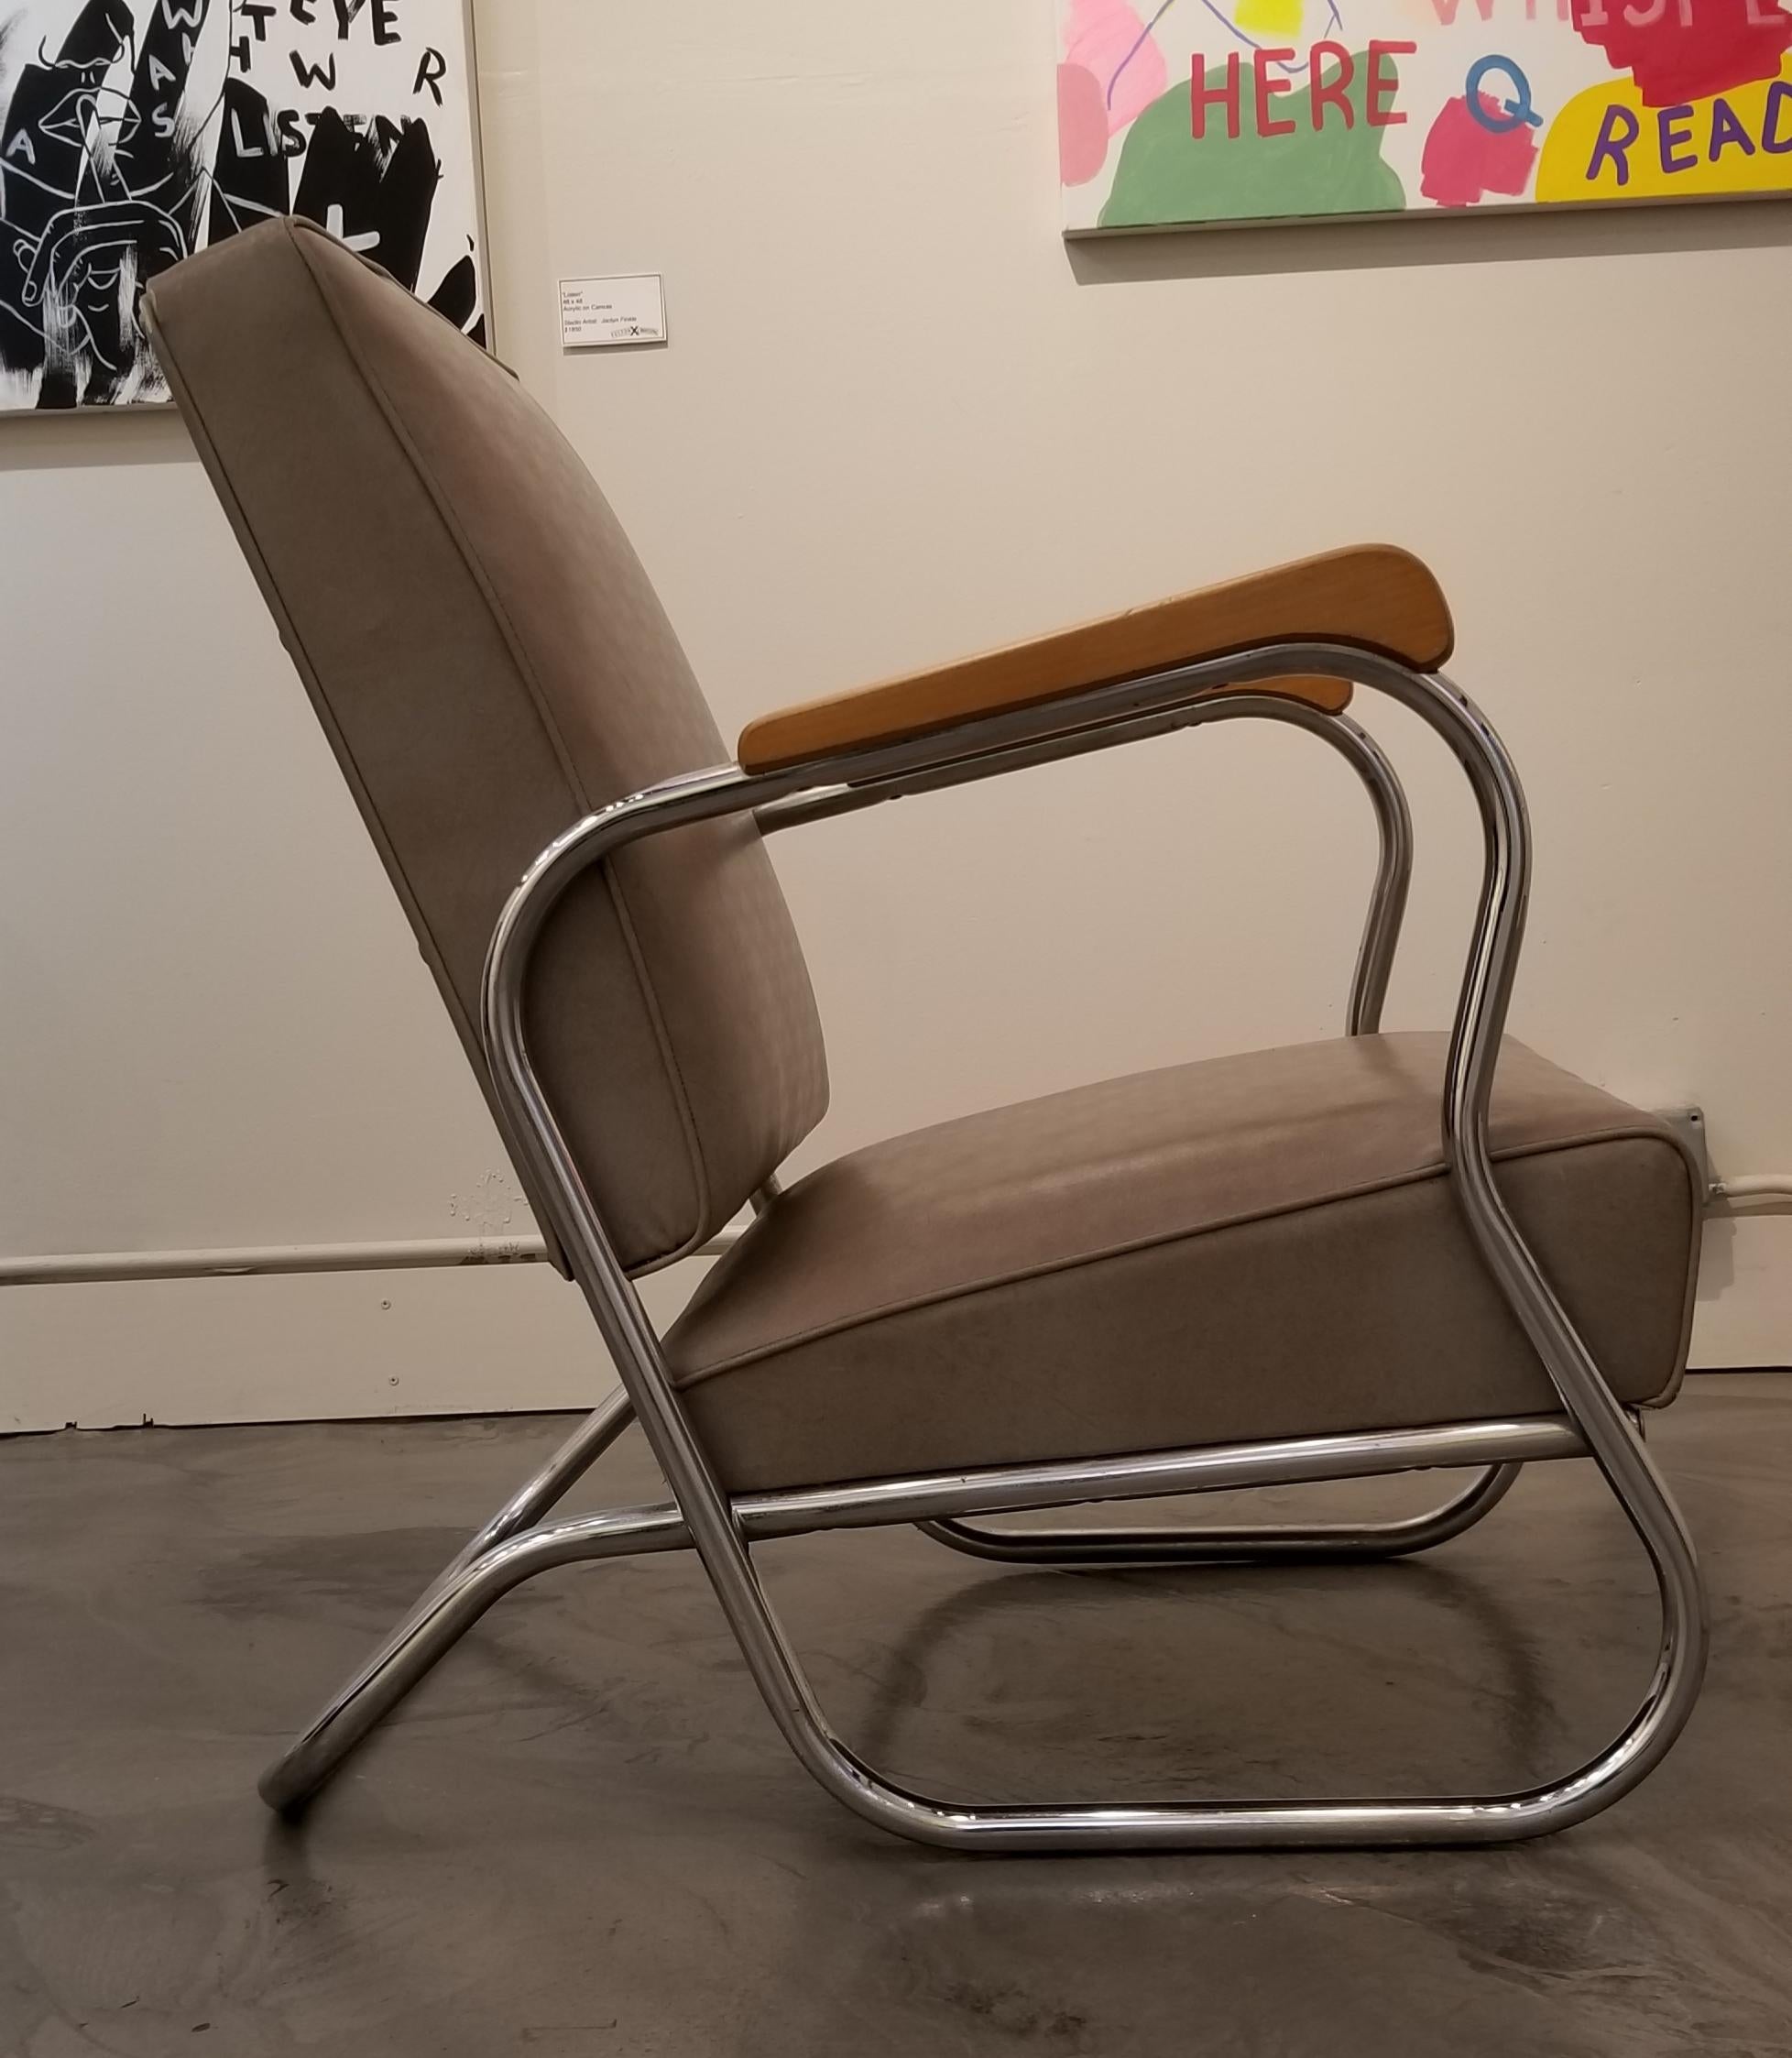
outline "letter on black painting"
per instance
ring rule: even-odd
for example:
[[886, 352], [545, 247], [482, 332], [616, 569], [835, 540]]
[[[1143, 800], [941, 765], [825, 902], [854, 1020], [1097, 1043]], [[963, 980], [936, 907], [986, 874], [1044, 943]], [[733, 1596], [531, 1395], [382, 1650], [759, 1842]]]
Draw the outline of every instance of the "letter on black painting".
[[440, 170], [426, 123], [410, 122], [393, 138], [391, 124], [380, 121], [369, 132], [355, 135], [334, 110], [326, 110], [313, 127], [292, 210], [330, 228], [413, 290], [418, 283]]
[[477, 286], [476, 274], [472, 257], [468, 255], [462, 257], [446, 274], [428, 303], [464, 333], [475, 315], [477, 304]]
[[290, 181], [285, 142], [264, 96], [241, 78], [230, 77], [224, 84], [220, 131], [215, 151], [207, 237], [213, 244], [264, 220], [290, 212]]

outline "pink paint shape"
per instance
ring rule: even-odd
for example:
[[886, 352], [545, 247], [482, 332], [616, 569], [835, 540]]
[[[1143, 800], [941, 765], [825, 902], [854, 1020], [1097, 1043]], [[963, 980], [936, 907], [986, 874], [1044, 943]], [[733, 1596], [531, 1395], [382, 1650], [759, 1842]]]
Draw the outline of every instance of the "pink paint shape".
[[1128, 0], [1069, 0], [1064, 50], [1065, 64], [1085, 68], [1098, 82], [1109, 135], [1124, 127], [1168, 89], [1168, 71], [1163, 51], [1148, 33], [1146, 21]]
[[1527, 123], [1507, 127], [1504, 108], [1489, 95], [1478, 95], [1482, 111], [1502, 126], [1492, 129], [1474, 116], [1465, 94], [1446, 102], [1426, 137], [1421, 162], [1421, 194], [1426, 199], [1445, 207], [1470, 206], [1491, 194], [1513, 198], [1524, 196], [1538, 155], [1534, 132]]
[[1100, 171], [1106, 159], [1110, 136], [1104, 92], [1099, 81], [1082, 65], [1060, 64], [1057, 78], [1061, 181], [1066, 188], [1089, 183]]
[[1783, 56], [1792, 45], [1792, 15], [1769, 0], [1690, 0], [1690, 5], [1662, 4], [1655, 17], [1640, 23], [1631, 18], [1624, 0], [1571, 0], [1573, 26], [1584, 41], [1601, 49], [1613, 70], [1632, 73], [1644, 104], [1659, 108], [1710, 97], [1741, 85], [1779, 76]]

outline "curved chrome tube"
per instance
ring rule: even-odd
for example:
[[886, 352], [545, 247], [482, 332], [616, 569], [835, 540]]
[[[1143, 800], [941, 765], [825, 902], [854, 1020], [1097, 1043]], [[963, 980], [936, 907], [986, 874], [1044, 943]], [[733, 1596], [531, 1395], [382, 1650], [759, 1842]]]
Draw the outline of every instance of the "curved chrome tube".
[[1207, 696], [1168, 710], [1097, 722], [1008, 748], [984, 750], [926, 772], [831, 785], [758, 805], [753, 814], [762, 835], [816, 822], [917, 794], [941, 790], [1011, 771], [1060, 761], [1132, 740], [1239, 719], [1267, 719], [1299, 728], [1329, 745], [1352, 766], [1371, 799], [1379, 834], [1377, 872], [1353, 973], [1347, 1011], [1347, 1034], [1374, 1034], [1378, 1028], [1404, 921], [1413, 867], [1413, 824], [1404, 791], [1393, 762], [1376, 739], [1346, 715], [1331, 715], [1289, 695], [1237, 693], [1216, 695]]
[[[817, 790], [815, 764], [750, 776], [729, 765], [619, 802], [575, 826], [541, 854], [508, 903], [493, 937], [485, 986], [483, 1031], [507, 1130], [530, 1169], [678, 1505], [673, 1519], [699, 1553], [769, 1710], [798, 1758], [829, 1792], [871, 1822], [921, 1841], [960, 1849], [1034, 1850], [1502, 1842], [1581, 1821], [1634, 1787], [1671, 1746], [1697, 1696], [1707, 1646], [1704, 1600], [1690, 1542], [1665, 1484], [1504, 1209], [1488, 1155], [1485, 1120], [1529, 893], [1529, 833], [1521, 788], [1502, 744], [1471, 702], [1448, 682], [1345, 646], [1279, 644], [1089, 693], [1077, 701], [1078, 732], [1102, 728], [1109, 741], [1166, 725], [1200, 695], [1300, 672], [1344, 678], [1382, 690], [1422, 716], [1462, 763], [1482, 818], [1486, 859], [1475, 929], [1449, 1047], [1443, 1115], [1447, 1165], [1472, 1238], [1557, 1388], [1570, 1430], [1594, 1455], [1654, 1563], [1665, 1617], [1657, 1667], [1639, 1711], [1618, 1738], [1573, 1773], [1519, 1793], [1485, 1798], [968, 1807], [934, 1801], [888, 1782], [833, 1735], [763, 1592], [748, 1555], [745, 1505], [728, 1499], [687, 1420], [655, 1339], [534, 1072], [523, 1025], [523, 991], [530, 952], [550, 910], [577, 874], [636, 837], [722, 815], [870, 784], [912, 791], [955, 767], [1044, 744], [1065, 732], [1065, 705], [1018, 710], [948, 732], [831, 760], [828, 787]], [[416, 1626], [367, 1670], [263, 1783], [277, 1804], [315, 1786], [355, 1739], [459, 1634], [473, 1601], [549, 1562], [674, 1539], [662, 1511], [622, 1511], [589, 1536], [575, 1522], [527, 1528], [472, 1560]], [[872, 1520], [935, 1519], [985, 1508], [963, 1481], [933, 1505], [906, 1507], [899, 1492]], [[812, 1527], [844, 1489], [815, 1495]], [[1311, 1442], [1280, 1448], [1288, 1462]]]
[[1330, 1561], [1377, 1560], [1414, 1554], [1450, 1540], [1479, 1523], [1509, 1492], [1524, 1468], [1516, 1461], [1486, 1468], [1442, 1506], [1418, 1516], [1384, 1522], [1036, 1530], [994, 1530], [952, 1516], [918, 1525], [925, 1534], [967, 1555], [1007, 1564], [1048, 1565], [1075, 1569], [1134, 1568], [1326, 1560]]

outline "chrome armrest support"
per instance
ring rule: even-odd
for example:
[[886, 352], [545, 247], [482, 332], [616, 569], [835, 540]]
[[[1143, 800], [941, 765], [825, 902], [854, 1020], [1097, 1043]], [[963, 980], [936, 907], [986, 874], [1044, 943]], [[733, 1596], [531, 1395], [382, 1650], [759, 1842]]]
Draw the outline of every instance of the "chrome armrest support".
[[756, 822], [764, 835], [820, 821], [919, 793], [934, 791], [1170, 732], [1238, 719], [1268, 719], [1298, 728], [1331, 745], [1353, 768], [1368, 794], [1376, 818], [1379, 844], [1377, 872], [1353, 972], [1347, 1009], [1347, 1031], [1351, 1036], [1377, 1033], [1404, 916], [1413, 865], [1413, 828], [1405, 794], [1394, 767], [1377, 740], [1346, 714], [1330, 714], [1287, 695], [1235, 693], [1079, 728], [1033, 742], [956, 760], [909, 776], [812, 789], [755, 808]]

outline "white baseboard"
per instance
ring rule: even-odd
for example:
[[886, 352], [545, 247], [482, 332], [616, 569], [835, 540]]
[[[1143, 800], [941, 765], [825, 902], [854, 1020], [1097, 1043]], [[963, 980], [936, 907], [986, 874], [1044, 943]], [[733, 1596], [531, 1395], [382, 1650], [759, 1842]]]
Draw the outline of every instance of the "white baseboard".
[[[615, 1385], [614, 1370], [578, 1292], [544, 1265], [8, 1287], [0, 1291], [0, 1433], [157, 1423], [190, 1424], [585, 1408]], [[644, 1294], [656, 1322], [670, 1320], [703, 1270], [696, 1261], [646, 1281]]]
[[[157, 1423], [192, 1424], [588, 1408], [615, 1385], [615, 1374], [577, 1292], [544, 1264], [0, 1287], [0, 1433]], [[1692, 1361], [1695, 1366], [1738, 1367], [1792, 1364], [1792, 1216], [1712, 1221], [1708, 1226]], [[656, 1323], [670, 1321], [700, 1277], [705, 1261], [694, 1261], [646, 1281], [644, 1293]]]

